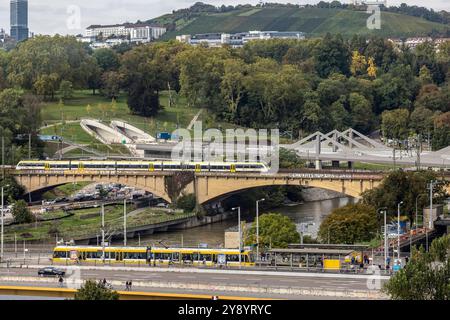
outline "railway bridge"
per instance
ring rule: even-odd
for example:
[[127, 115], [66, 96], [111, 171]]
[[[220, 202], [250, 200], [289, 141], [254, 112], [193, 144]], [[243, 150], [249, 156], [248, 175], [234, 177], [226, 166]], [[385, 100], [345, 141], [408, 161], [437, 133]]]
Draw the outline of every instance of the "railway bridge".
[[85, 171], [11, 171], [11, 173], [21, 185], [25, 187], [27, 193], [31, 193], [36, 191], [70, 183], [81, 182], [118, 183], [148, 191], [170, 203], [174, 202], [181, 194], [196, 194], [198, 204], [204, 204], [238, 192], [254, 188], [270, 186], [300, 186], [321, 188], [336, 191], [352, 197], [360, 197], [363, 192], [379, 185], [384, 177], [385, 173], [379, 172], [365, 172], [324, 170], [320, 171], [306, 169], [289, 172], [284, 172], [275, 174], [210, 172], [142, 172], [123, 171], [119, 172]]

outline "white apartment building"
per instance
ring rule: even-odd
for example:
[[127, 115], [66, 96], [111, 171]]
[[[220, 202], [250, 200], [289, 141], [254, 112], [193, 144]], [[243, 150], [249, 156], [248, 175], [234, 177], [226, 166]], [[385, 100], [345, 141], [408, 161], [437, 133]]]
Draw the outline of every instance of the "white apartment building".
[[250, 41], [257, 40], [282, 39], [291, 39], [300, 40], [305, 39], [305, 34], [301, 32], [289, 32], [267, 31], [251, 31], [247, 32], [233, 34], [219, 33], [214, 33], [190, 35], [182, 35], [176, 37], [177, 41], [193, 45], [197, 45], [204, 44], [210, 47], [219, 47], [226, 44], [235, 47], [241, 47]]
[[85, 38], [96, 38], [100, 36], [100, 35], [104, 38], [116, 37], [119, 38], [126, 38], [133, 42], [149, 42], [157, 39], [161, 37], [166, 31], [165, 27], [147, 24], [134, 24], [126, 23], [128, 24], [106, 25], [93, 25], [88, 27], [85, 32]]

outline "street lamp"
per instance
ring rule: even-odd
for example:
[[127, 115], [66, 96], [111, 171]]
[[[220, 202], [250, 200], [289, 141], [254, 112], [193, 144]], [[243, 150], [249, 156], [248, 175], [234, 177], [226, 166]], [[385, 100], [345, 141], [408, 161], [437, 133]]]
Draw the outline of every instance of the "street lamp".
[[405, 202], [401, 201], [402, 202], [398, 203], [398, 234], [397, 240], [398, 244], [397, 253], [398, 259], [400, 262], [400, 209], [401, 205]]
[[237, 210], [238, 212], [238, 222], [239, 242], [239, 266], [241, 266], [241, 260], [242, 242], [241, 225], [241, 207], [236, 207], [231, 209], [234, 211]]
[[383, 212], [384, 214], [384, 262], [385, 266], [386, 266], [388, 254], [388, 246], [387, 223], [387, 208], [385, 207], [377, 209], [377, 212]]
[[256, 256], [257, 260], [260, 260], [259, 251], [259, 203], [265, 201], [264, 197], [263, 199], [257, 200], [256, 203], [256, 232], [257, 248], [257, 252]]
[[9, 187], [9, 185], [7, 185], [1, 187], [1, 209], [0, 213], [1, 219], [1, 236], [0, 255], [0, 261], [4, 260], [3, 259], [4, 253], [4, 189], [5, 187]]
[[415, 205], [416, 223], [416, 229], [418, 229], [418, 199], [422, 196], [426, 195], [425, 193], [421, 193], [423, 194], [419, 194], [416, 198]]

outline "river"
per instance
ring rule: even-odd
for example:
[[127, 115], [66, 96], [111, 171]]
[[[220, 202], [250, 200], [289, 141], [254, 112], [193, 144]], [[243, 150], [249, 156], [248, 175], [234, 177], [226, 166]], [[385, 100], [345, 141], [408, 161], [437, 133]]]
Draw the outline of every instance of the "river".
[[[210, 247], [222, 247], [224, 243], [224, 231], [233, 227], [237, 227], [238, 224], [237, 219], [232, 219], [190, 229], [153, 234], [140, 238], [140, 245], [160, 245], [159, 240], [163, 244], [168, 246], [173, 245], [182, 245], [188, 247], [196, 247], [202, 244], [206, 244]], [[270, 212], [277, 212], [288, 216], [296, 223], [298, 231], [300, 229], [300, 224], [305, 223], [309, 224], [305, 233], [316, 237], [319, 226], [325, 217], [330, 214], [332, 210], [353, 202], [354, 198], [337, 198], [330, 200], [325, 200], [305, 203], [293, 206], [284, 206], [270, 210]], [[253, 222], [255, 215], [243, 215], [242, 220], [248, 222]], [[135, 245], [139, 244], [139, 239], [128, 240], [128, 245]]]

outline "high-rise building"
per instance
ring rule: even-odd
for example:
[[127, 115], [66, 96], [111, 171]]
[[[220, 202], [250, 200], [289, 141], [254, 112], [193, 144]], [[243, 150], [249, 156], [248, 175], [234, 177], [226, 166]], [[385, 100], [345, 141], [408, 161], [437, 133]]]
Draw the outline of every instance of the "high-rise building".
[[20, 41], [28, 39], [29, 34], [28, 23], [28, 0], [11, 0], [10, 5], [10, 13], [11, 35], [12, 38], [19, 42]]

